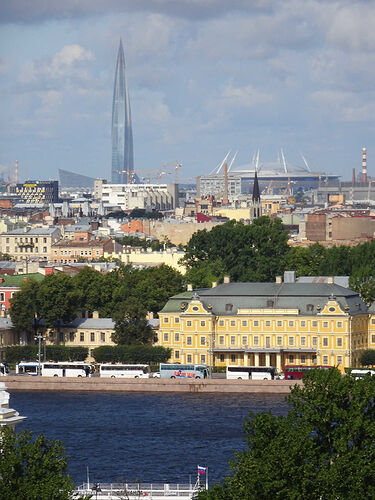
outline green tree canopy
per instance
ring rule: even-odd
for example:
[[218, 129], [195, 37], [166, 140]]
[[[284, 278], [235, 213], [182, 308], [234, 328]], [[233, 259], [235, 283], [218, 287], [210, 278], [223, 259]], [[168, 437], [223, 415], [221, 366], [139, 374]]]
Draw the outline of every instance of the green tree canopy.
[[129, 297], [121, 306], [114, 316], [115, 324], [115, 330], [112, 336], [112, 340], [119, 345], [127, 345], [148, 344], [152, 341], [153, 335], [153, 331], [146, 318], [146, 311], [140, 302], [134, 297]]
[[313, 370], [303, 377], [304, 386], [294, 385], [288, 398], [290, 410], [286, 416], [275, 416], [270, 413], [251, 414], [245, 425], [245, 431], [247, 447], [243, 452], [237, 452], [231, 466], [232, 472], [222, 483], [199, 495], [200, 500], [287, 499], [325, 500], [375, 498], [375, 382], [370, 376], [357, 380], [349, 375], [344, 377], [337, 369], [326, 370]]
[[40, 307], [40, 316], [44, 318], [46, 327], [57, 327], [62, 322], [66, 323], [70, 321], [76, 316], [79, 294], [74, 288], [73, 279], [63, 273], [47, 275], [40, 285], [38, 292], [38, 300]]
[[5, 426], [0, 431], [1, 450], [0, 457], [0, 500], [68, 500], [72, 498], [74, 487], [73, 481], [67, 474], [67, 462], [64, 454], [65, 450], [59, 441], [51, 441], [40, 435], [33, 439], [30, 432], [24, 431], [19, 434], [15, 433], [11, 428]]
[[362, 352], [359, 360], [360, 364], [364, 366], [370, 366], [375, 365], [375, 349], [367, 349]]
[[187, 277], [196, 279], [198, 275], [194, 271], [198, 268], [201, 272], [205, 267], [209, 273], [213, 273], [212, 262], [216, 263], [221, 279], [224, 274], [229, 274], [234, 281], [269, 281], [274, 280], [275, 276], [282, 273], [285, 268], [285, 260], [288, 250], [288, 233], [284, 228], [280, 220], [264, 216], [254, 220], [252, 224], [246, 225], [240, 222], [230, 221], [224, 224], [216, 226], [210, 231], [199, 231], [193, 235], [187, 245], [184, 260], [188, 270]]
[[22, 283], [20, 290], [14, 294], [10, 301], [11, 306], [9, 312], [15, 329], [20, 333], [26, 333], [29, 341], [30, 341], [34, 333], [33, 325], [33, 321], [35, 314], [40, 314], [41, 309], [38, 296], [39, 296], [40, 283], [31, 278]]

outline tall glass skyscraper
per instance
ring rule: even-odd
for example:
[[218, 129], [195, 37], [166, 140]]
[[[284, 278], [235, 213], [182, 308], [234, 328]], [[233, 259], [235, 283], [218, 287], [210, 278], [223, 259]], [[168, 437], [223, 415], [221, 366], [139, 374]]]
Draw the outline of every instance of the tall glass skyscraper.
[[111, 183], [120, 184], [131, 182], [133, 176], [134, 166], [132, 125], [131, 120], [131, 112], [126, 77], [124, 50], [123, 49], [122, 41], [120, 38], [120, 44], [117, 59], [114, 86], [112, 113], [112, 156]]

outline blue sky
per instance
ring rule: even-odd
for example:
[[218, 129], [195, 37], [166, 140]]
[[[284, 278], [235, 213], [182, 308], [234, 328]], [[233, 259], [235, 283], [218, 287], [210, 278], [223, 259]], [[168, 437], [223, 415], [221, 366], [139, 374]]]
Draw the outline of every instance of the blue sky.
[[342, 0], [88, 0], [13, 0], [0, 8], [0, 88], [2, 99], [0, 127], [0, 166], [4, 171], [18, 159], [21, 178], [55, 179], [59, 167], [95, 177], [109, 177], [111, 153], [110, 123], [114, 73], [119, 39], [123, 39], [132, 112], [135, 159], [135, 169], [156, 170], [163, 164], [178, 160], [183, 165], [179, 176], [186, 178], [210, 172], [222, 159], [228, 150], [238, 151], [235, 166], [247, 163], [259, 147], [261, 161], [274, 161], [282, 147], [288, 162], [302, 165], [301, 154], [305, 155], [312, 170], [338, 173], [350, 180], [352, 168], [361, 169], [361, 147], [368, 147], [368, 175], [375, 175], [375, 29], [375, 2]]

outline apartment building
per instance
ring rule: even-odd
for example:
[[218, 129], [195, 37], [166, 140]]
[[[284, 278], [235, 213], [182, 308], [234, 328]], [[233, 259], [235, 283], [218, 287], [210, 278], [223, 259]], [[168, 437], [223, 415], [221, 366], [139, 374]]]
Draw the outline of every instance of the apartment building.
[[[327, 283], [298, 283], [288, 277], [290, 282], [284, 282], [279, 277], [275, 283], [231, 283], [227, 277], [222, 285], [195, 291], [190, 288], [187, 292], [171, 297], [159, 314], [160, 322], [157, 344], [172, 349], [171, 362], [211, 364], [215, 366], [237, 365], [274, 366], [280, 371], [285, 364], [318, 365], [337, 366], [341, 369], [358, 364], [360, 354], [369, 344], [369, 336], [375, 348], [375, 319], [370, 318], [368, 309], [357, 293], [333, 283], [333, 278]], [[374, 331], [369, 335], [369, 319]]]
[[25, 227], [6, 232], [7, 233], [0, 234], [0, 242], [1, 252], [9, 254], [16, 260], [24, 260], [36, 257], [42, 260], [47, 260], [50, 258], [52, 245], [60, 239], [61, 233], [59, 228], [55, 228], [35, 227], [36, 228]]
[[65, 263], [65, 264], [74, 263], [84, 260], [97, 260], [104, 256], [104, 253], [111, 255], [115, 248], [115, 242], [111, 239], [105, 239], [91, 240], [83, 239], [82, 241], [76, 240], [70, 240], [64, 239], [57, 242], [52, 246], [50, 256], [52, 262], [60, 264]]

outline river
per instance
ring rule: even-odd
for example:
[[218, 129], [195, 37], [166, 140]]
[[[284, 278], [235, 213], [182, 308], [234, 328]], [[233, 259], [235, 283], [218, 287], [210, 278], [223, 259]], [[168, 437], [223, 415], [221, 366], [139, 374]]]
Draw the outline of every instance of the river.
[[88, 466], [91, 481], [104, 482], [138, 480], [159, 483], [187, 482], [196, 478], [197, 465], [208, 467], [210, 485], [219, 480], [228, 472], [228, 461], [233, 458], [233, 452], [244, 447], [243, 422], [250, 412], [271, 411], [276, 415], [285, 414], [288, 408], [284, 396], [251, 394], [213, 394], [141, 393], [133, 394], [97, 393], [21, 392], [13, 391], [11, 395], [11, 406], [28, 418], [17, 426], [17, 431], [27, 429], [51, 439], [58, 439], [63, 442], [68, 456], [69, 472], [77, 485], [85, 481]]

